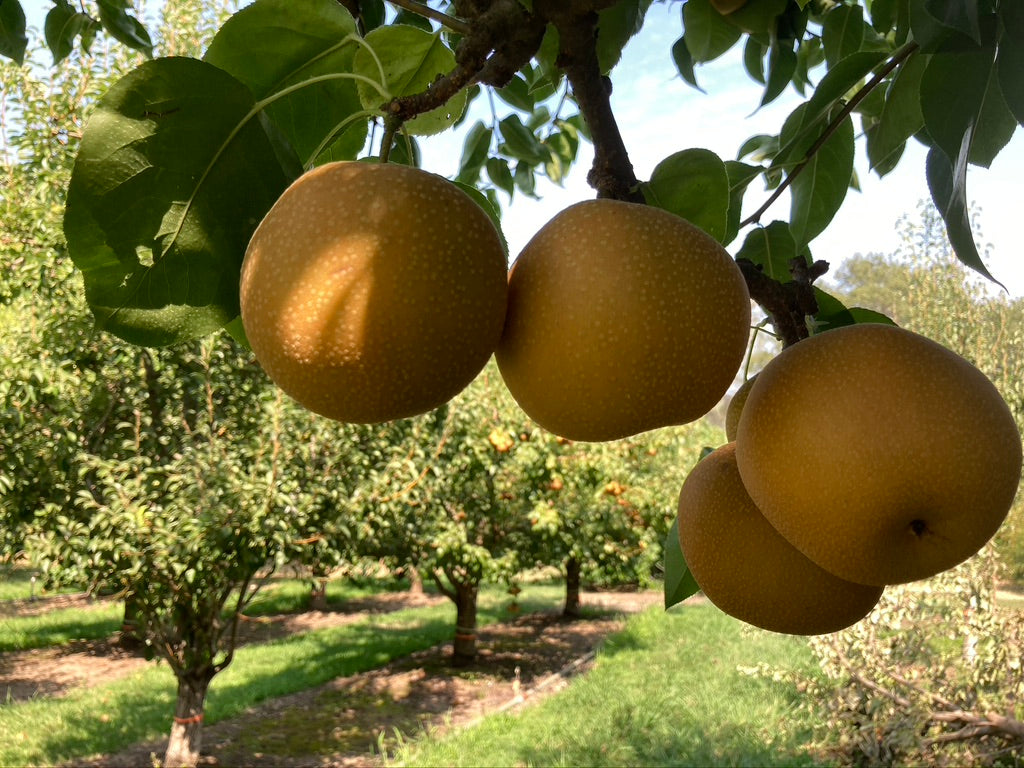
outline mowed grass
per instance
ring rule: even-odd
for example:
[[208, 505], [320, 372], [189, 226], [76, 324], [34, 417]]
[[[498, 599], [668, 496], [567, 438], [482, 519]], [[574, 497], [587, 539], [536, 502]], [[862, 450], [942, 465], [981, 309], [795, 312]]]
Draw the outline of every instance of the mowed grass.
[[631, 618], [624, 630], [606, 641], [594, 669], [562, 692], [516, 714], [494, 715], [473, 727], [440, 738], [426, 734], [410, 740], [393, 757], [393, 765], [438, 766], [674, 766], [678, 765], [783, 766], [818, 764], [814, 755], [804, 748], [813, 731], [809, 715], [797, 709], [799, 694], [792, 685], [739, 671], [764, 662], [783, 669], [800, 669], [812, 674], [816, 664], [803, 640], [749, 629], [710, 606], [693, 605], [666, 612], [656, 608]]
[[71, 588], [43, 592], [40, 580], [33, 585], [32, 580], [33, 575], [37, 575], [37, 571], [28, 567], [19, 566], [9, 567], [4, 566], [0, 571], [0, 602], [12, 600], [27, 599], [33, 596], [40, 597], [71, 593], [79, 590]]
[[[238, 714], [263, 700], [311, 688], [338, 677], [376, 668], [395, 658], [450, 640], [454, 629], [454, 605], [446, 604], [373, 615], [347, 625], [314, 631], [268, 643], [238, 648], [233, 664], [212, 682], [205, 720], [210, 724]], [[64, 697], [0, 705], [0, 765], [49, 765], [72, 759], [113, 752], [128, 745], [165, 736], [170, 726], [175, 696], [175, 681], [166, 664], [153, 664], [127, 677], [87, 689], [75, 689]], [[564, 595], [559, 587], [531, 587], [518, 597], [524, 611], [549, 610], [558, 607]], [[508, 598], [499, 588], [483, 590], [480, 600], [481, 624], [503, 619]]]
[[78, 640], [94, 640], [107, 637], [120, 628], [123, 617], [123, 605], [119, 602], [102, 602], [89, 607], [80, 607], [60, 609], [33, 616], [9, 617], [0, 615], [0, 652], [6, 652], [61, 645]]

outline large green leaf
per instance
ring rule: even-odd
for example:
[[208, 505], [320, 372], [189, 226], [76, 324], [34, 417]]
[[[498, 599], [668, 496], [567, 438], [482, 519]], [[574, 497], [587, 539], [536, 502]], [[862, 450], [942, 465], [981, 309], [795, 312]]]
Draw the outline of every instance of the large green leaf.
[[679, 603], [698, 592], [700, 588], [690, 571], [686, 563], [682, 552], [678, 534], [678, 520], [674, 520], [666, 536], [664, 544], [664, 604], [667, 609]]
[[117, 82], [99, 102], [86, 126], [71, 177], [64, 223], [70, 255], [84, 276], [87, 299], [99, 325], [134, 344], [168, 345], [212, 332], [238, 315], [238, 272], [249, 238], [262, 217], [301, 168], [285, 144], [276, 146], [265, 122], [261, 120], [249, 89], [215, 66], [189, 58], [166, 58], [147, 62]]
[[945, 223], [948, 238], [958, 259], [963, 263], [999, 285], [983, 262], [973, 238], [966, 191], [966, 182], [970, 136], [968, 132], [953, 161], [937, 146], [930, 149], [926, 161], [926, 172], [928, 184], [933, 200]]
[[799, 249], [823, 231], [838, 211], [847, 193], [853, 173], [855, 139], [852, 119], [848, 116], [812, 157], [790, 186], [791, 202], [790, 224]]
[[705, 149], [688, 149], [676, 153], [661, 161], [653, 171], [650, 181], [642, 186], [643, 193], [648, 203], [671, 212], [691, 222], [721, 242], [725, 239], [728, 226], [729, 194], [729, 179], [723, 162], [715, 153]]
[[778, 98], [792, 80], [797, 68], [798, 58], [791, 41], [784, 41], [776, 39], [772, 42], [768, 57], [767, 78], [760, 105], [762, 107]]
[[[354, 72], [362, 77], [380, 83], [383, 73], [383, 89], [388, 95], [388, 99], [383, 97], [380, 90], [362, 81], [358, 83], [359, 97], [365, 109], [378, 111], [389, 98], [411, 96], [426, 90], [439, 75], [446, 74], [456, 67], [454, 54], [443, 42], [440, 33], [429, 33], [414, 26], [388, 26], [376, 28], [365, 37], [365, 45], [357, 49], [353, 62]], [[433, 135], [453, 125], [463, 113], [467, 102], [467, 95], [464, 88], [445, 104], [411, 120], [404, 125], [405, 130], [415, 135]]]
[[925, 126], [931, 139], [941, 148], [948, 158], [957, 158], [965, 135], [971, 133], [968, 159], [971, 163], [988, 167], [996, 155], [1008, 142], [1016, 128], [1016, 121], [1006, 105], [999, 88], [995, 62], [995, 46], [988, 46], [977, 50], [932, 55], [922, 76], [921, 85], [921, 107]]
[[683, 6], [682, 11], [685, 37], [688, 48], [695, 62], [706, 62], [714, 60], [725, 53], [737, 43], [742, 34], [739, 29], [727, 21], [714, 9], [709, 0], [689, 0]]
[[229, 18], [217, 33], [203, 59], [224, 70], [249, 87], [257, 100], [267, 99], [287, 90], [296, 89], [269, 104], [266, 112], [280, 128], [307, 167], [326, 146], [334, 144], [332, 158], [355, 158], [365, 143], [367, 119], [359, 119], [362, 108], [351, 72], [354, 53], [358, 46], [355, 22], [347, 10], [334, 0], [307, 0], [299, 4], [288, 0], [259, 0]]
[[915, 53], [902, 64], [886, 94], [884, 106], [878, 123], [867, 134], [867, 149], [870, 166], [881, 176], [894, 167], [893, 156], [898, 159], [907, 140], [918, 133], [924, 124], [920, 103], [920, 88], [922, 75], [927, 64], [927, 56]]
[[1024, 125], [1024, 49], [1024, 3], [1003, 3], [1000, 9], [1000, 16], [1004, 32], [1000, 43], [996, 61], [999, 81], [1004, 99], [1019, 124]]
[[127, 4], [116, 0], [97, 0], [100, 21], [105, 30], [118, 41], [131, 48], [141, 51], [148, 56], [152, 56], [153, 46], [152, 41], [148, 32], [142, 23], [128, 12]]
[[81, 36], [85, 42], [90, 41], [98, 25], [90, 16], [75, 9], [65, 0], [58, 0], [47, 14], [44, 24], [44, 37], [53, 56], [54, 65], [58, 63], [70, 55], [74, 46], [75, 39]]
[[24, 62], [24, 55], [28, 44], [26, 18], [19, 0], [0, 0], [0, 55], [5, 56], [12, 59], [20, 65]]
[[825, 57], [830, 69], [844, 58], [861, 50], [865, 28], [862, 6], [839, 5], [826, 14], [822, 28], [822, 38]]

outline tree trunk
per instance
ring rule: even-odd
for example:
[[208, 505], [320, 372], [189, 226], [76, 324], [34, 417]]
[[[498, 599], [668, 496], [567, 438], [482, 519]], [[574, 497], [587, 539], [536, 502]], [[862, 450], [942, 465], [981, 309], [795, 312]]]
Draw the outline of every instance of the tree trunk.
[[415, 596], [422, 596], [424, 593], [424, 586], [422, 576], [417, 568], [410, 566], [407, 570], [408, 576], [410, 580], [409, 594]]
[[118, 643], [121, 647], [131, 651], [138, 651], [144, 644], [144, 639], [139, 632], [139, 612], [135, 596], [129, 593], [125, 597], [123, 617]]
[[566, 592], [565, 603], [563, 611], [563, 616], [573, 618], [578, 618], [580, 614], [581, 603], [580, 598], [580, 576], [581, 566], [579, 560], [575, 557], [569, 557], [566, 563]]
[[194, 768], [198, 763], [200, 755], [205, 700], [212, 675], [210, 674], [178, 678], [177, 703], [168, 745], [163, 764], [165, 768]]
[[476, 658], [476, 640], [478, 584], [463, 584], [455, 583], [455, 590], [457, 614], [454, 642], [453, 665], [460, 666], [470, 664]]
[[327, 601], [327, 579], [317, 579], [313, 584], [310, 596], [310, 610], [315, 611], [326, 611], [328, 606]]

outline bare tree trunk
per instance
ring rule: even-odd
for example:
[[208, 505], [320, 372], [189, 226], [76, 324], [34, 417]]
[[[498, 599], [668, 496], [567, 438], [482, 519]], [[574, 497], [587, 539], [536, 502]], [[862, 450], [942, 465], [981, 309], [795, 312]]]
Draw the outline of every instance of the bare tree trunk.
[[477, 651], [476, 642], [478, 584], [454, 583], [457, 613], [454, 641], [453, 665], [460, 666], [470, 664], [475, 659]]
[[328, 606], [327, 603], [327, 579], [323, 578], [319, 578], [314, 581], [310, 596], [310, 602], [309, 606], [311, 611], [326, 611]]
[[424, 594], [424, 586], [422, 576], [417, 568], [411, 566], [407, 568], [407, 573], [410, 579], [409, 594], [415, 596], [420, 596]]
[[133, 593], [128, 593], [125, 597], [123, 617], [118, 643], [124, 649], [134, 651], [139, 650], [144, 644], [144, 639], [139, 632], [139, 620], [140, 616], [137, 601]]
[[565, 603], [563, 611], [563, 616], [577, 619], [580, 615], [581, 602], [580, 597], [580, 579], [581, 565], [578, 559], [571, 555], [566, 562], [566, 592]]
[[211, 673], [178, 678], [178, 684], [176, 709], [168, 745], [163, 764], [165, 768], [194, 768], [198, 763], [200, 755], [205, 700], [212, 675]]

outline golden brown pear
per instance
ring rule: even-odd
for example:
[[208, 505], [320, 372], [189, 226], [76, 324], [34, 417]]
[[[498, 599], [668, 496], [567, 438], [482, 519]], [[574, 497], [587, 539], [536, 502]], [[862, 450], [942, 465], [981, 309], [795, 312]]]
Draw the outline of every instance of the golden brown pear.
[[835, 632], [856, 622], [869, 613], [883, 592], [881, 587], [856, 584], [832, 575], [809, 560], [772, 528], [746, 492], [736, 466], [734, 443], [715, 450], [696, 465], [685, 481], [679, 496], [678, 527], [680, 544], [689, 570], [706, 596], [723, 611], [750, 624], [777, 632], [805, 635]]
[[731, 442], [735, 440], [740, 417], [748, 395], [756, 377], [756, 373], [755, 375], [745, 380], [737, 389], [730, 399], [726, 410], [725, 427], [727, 441]]
[[457, 187], [439, 176], [401, 165], [342, 162], [324, 165], [302, 176], [286, 190], [253, 234], [242, 267], [240, 292], [243, 327], [259, 363], [283, 390], [312, 411], [340, 421], [370, 423], [411, 416], [440, 406], [464, 388], [485, 365], [500, 338], [507, 298], [507, 261], [497, 231], [484, 211]]
[[742, 361], [749, 332], [750, 302], [744, 279], [733, 259], [713, 238], [680, 217], [647, 205], [600, 199], [577, 204], [559, 213], [534, 236], [513, 264], [509, 280], [509, 304], [504, 332], [495, 356], [507, 387], [526, 413], [542, 427], [565, 438], [588, 441], [612, 440], [667, 425], [687, 423], [704, 415], [721, 399]]
[[970, 363], [939, 344], [906, 330], [879, 323], [844, 327], [804, 340], [784, 350], [760, 372], [741, 414], [735, 451], [742, 480], [757, 506], [780, 533], [820, 566], [848, 580], [877, 585], [907, 582], [932, 576], [967, 559], [990, 539], [1005, 518], [1019, 485], [1022, 459], [1021, 439], [1012, 415], [994, 385]]

